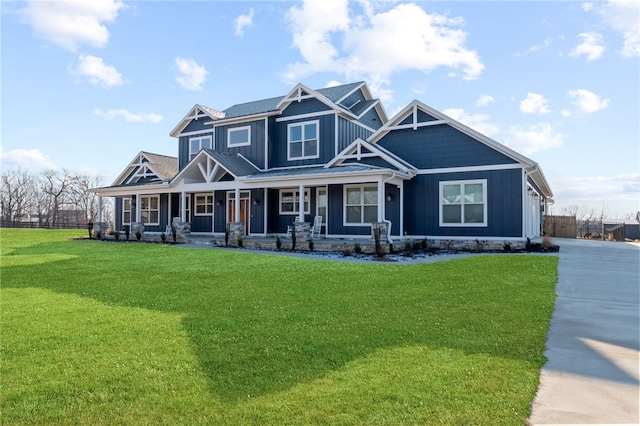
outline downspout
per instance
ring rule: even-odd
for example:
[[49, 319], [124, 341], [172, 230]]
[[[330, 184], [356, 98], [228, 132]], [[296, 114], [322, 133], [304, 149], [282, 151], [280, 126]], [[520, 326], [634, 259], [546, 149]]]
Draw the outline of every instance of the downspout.
[[384, 205], [383, 212], [383, 219], [382, 217], [383, 222], [387, 223], [388, 228], [387, 229], [387, 240], [389, 244], [393, 244], [393, 239], [392, 241], [391, 234], [392, 222], [386, 219], [386, 198], [384, 195], [384, 193], [386, 189], [386, 183], [390, 181], [396, 177], [396, 173], [394, 171], [391, 176], [387, 179], [382, 182], [383, 186], [383, 207]]

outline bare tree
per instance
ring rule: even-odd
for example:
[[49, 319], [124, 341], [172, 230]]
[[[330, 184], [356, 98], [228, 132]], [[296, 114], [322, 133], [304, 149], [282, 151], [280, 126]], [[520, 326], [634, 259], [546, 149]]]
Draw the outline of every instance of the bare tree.
[[54, 228], [57, 224], [58, 218], [58, 214], [62, 206], [67, 202], [70, 195], [70, 188], [75, 179], [66, 169], [58, 170], [51, 169], [41, 173], [40, 187], [42, 198], [42, 207], [46, 208], [50, 225]]
[[6, 170], [2, 172], [0, 184], [0, 200], [1, 216], [3, 221], [15, 221], [23, 218], [32, 213], [33, 202], [35, 197], [36, 189], [34, 176], [23, 170], [19, 169], [17, 170]]
[[89, 191], [92, 188], [96, 188], [102, 186], [103, 182], [103, 178], [100, 176], [93, 177], [86, 175], [80, 175], [75, 178], [70, 189], [70, 199], [76, 211], [82, 212], [84, 216], [82, 219], [93, 222], [97, 221], [98, 215], [98, 195]]

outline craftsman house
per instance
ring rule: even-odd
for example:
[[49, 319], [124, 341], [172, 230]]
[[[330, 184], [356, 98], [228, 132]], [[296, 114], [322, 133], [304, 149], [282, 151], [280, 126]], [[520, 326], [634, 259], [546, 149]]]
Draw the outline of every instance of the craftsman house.
[[418, 101], [412, 102], [389, 120], [378, 98], [374, 99], [364, 81], [315, 90], [299, 84], [283, 96], [237, 104], [220, 111], [198, 104], [192, 107], [169, 134], [177, 140], [177, 158], [140, 151], [111, 186], [93, 190], [100, 196], [115, 197], [115, 227], [121, 229], [128, 224], [143, 224], [145, 233], [160, 233], [177, 223], [189, 226], [192, 234], [223, 235], [229, 226], [245, 236], [285, 236], [294, 223], [313, 223], [316, 216], [321, 224], [320, 235], [333, 238], [355, 238], [372, 235], [372, 226], [381, 227], [390, 239], [412, 238], [445, 239], [522, 240], [540, 235], [543, 216], [553, 193], [537, 163]]

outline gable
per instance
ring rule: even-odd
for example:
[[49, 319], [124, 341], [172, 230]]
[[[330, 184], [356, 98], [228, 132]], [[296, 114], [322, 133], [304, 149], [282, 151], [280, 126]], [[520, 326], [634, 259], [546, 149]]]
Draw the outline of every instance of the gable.
[[[196, 104], [189, 111], [170, 133], [170, 136], [175, 137], [179, 137], [184, 132], [208, 130], [211, 130], [210, 121], [223, 119], [225, 117], [225, 113], [211, 108]], [[206, 125], [207, 122], [210, 125]], [[191, 127], [187, 130], [190, 125]]]
[[150, 153], [140, 152], [136, 156], [116, 179], [111, 186], [113, 186], [153, 183], [158, 183], [171, 180], [177, 174], [177, 158]]
[[364, 164], [395, 169], [403, 173], [411, 174], [416, 171], [415, 167], [411, 164], [396, 156], [382, 147], [373, 145], [361, 139], [357, 139], [342, 151], [330, 162], [324, 168], [330, 168], [342, 165], [355, 164]]

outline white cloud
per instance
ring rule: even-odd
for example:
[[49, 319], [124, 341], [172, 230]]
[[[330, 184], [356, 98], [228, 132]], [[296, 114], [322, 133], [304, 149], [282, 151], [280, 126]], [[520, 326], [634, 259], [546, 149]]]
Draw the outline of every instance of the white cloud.
[[112, 22], [117, 18], [120, 9], [126, 8], [123, 2], [118, 0], [68, 0], [46, 1], [33, 0], [27, 2], [27, 6], [20, 11], [21, 15], [32, 27], [37, 34], [55, 44], [74, 52], [83, 44], [98, 48], [103, 47], [109, 42], [109, 31], [104, 24]]
[[486, 114], [470, 114], [460, 108], [451, 108], [443, 110], [444, 114], [487, 136], [491, 136], [497, 134], [500, 130], [498, 126], [488, 121], [490, 117]]
[[5, 152], [0, 144], [0, 160], [2, 161], [3, 167], [17, 167], [31, 169], [38, 169], [42, 170], [51, 169], [58, 169], [59, 167], [46, 155], [38, 149], [17, 149]]
[[178, 73], [176, 76], [176, 81], [185, 89], [194, 91], [203, 89], [203, 85], [209, 72], [204, 68], [206, 67], [197, 64], [194, 60], [176, 57], [175, 62], [178, 69]]
[[388, 3], [378, 3], [362, 2], [363, 14], [354, 16], [347, 0], [321, 1], [306, 0], [301, 6], [291, 6], [286, 18], [293, 37], [293, 47], [298, 48], [303, 61], [289, 64], [283, 74], [283, 79], [288, 83], [296, 82], [309, 75], [320, 72], [333, 72], [343, 75], [348, 79], [366, 79], [377, 95], [391, 96], [391, 92], [383, 89], [394, 73], [412, 69], [427, 73], [441, 67], [449, 68], [462, 72], [464, 80], [476, 79], [482, 72], [484, 67], [476, 51], [469, 49], [465, 46], [467, 35], [461, 28], [464, 24], [463, 19], [428, 13], [417, 5], [410, 3], [400, 4], [388, 10]]
[[604, 99], [592, 92], [588, 90], [584, 89], [580, 89], [576, 90], [571, 90], [568, 92], [568, 96], [573, 99], [573, 104], [579, 108], [582, 112], [591, 113], [607, 108], [607, 107], [611, 99]]
[[78, 66], [71, 72], [83, 76], [88, 77], [90, 83], [102, 87], [109, 88], [119, 86], [123, 84], [122, 76], [115, 67], [111, 66], [105, 64], [102, 58], [89, 55], [81, 55], [79, 58]]
[[163, 119], [162, 115], [154, 113], [133, 113], [125, 109], [111, 109], [104, 111], [97, 108], [93, 110], [93, 114], [96, 116], [104, 117], [109, 120], [113, 120], [119, 117], [123, 118], [125, 122], [139, 123], [142, 122], [158, 123]]
[[543, 95], [535, 93], [529, 92], [526, 98], [520, 102], [520, 111], [525, 114], [546, 114], [550, 112], [547, 105], [547, 101]]
[[490, 103], [495, 102], [495, 100], [492, 96], [488, 95], [483, 95], [476, 101], [476, 105], [479, 107], [483, 107], [486, 106]]
[[636, 57], [640, 56], [640, 2], [636, 1], [622, 0], [611, 0], [600, 9], [600, 13], [604, 20], [612, 29], [620, 33], [624, 40], [620, 53], [624, 57]]
[[505, 144], [511, 148], [526, 155], [532, 154], [538, 151], [561, 147], [566, 136], [555, 131], [549, 123], [542, 122], [525, 129], [517, 126], [509, 128], [509, 135], [505, 139]]
[[253, 22], [254, 10], [253, 8], [250, 8], [248, 15], [241, 15], [236, 18], [235, 25], [235, 30], [234, 34], [239, 37], [242, 37], [244, 34], [244, 29], [247, 27], [251, 27]]
[[581, 7], [583, 11], [588, 12], [592, 10], [594, 6], [593, 3], [589, 2], [584, 2]]
[[569, 51], [569, 56], [574, 57], [585, 55], [588, 61], [592, 61], [600, 58], [605, 50], [605, 47], [603, 43], [603, 38], [601, 34], [593, 32], [587, 32], [585, 33], [580, 33], [577, 37], [582, 39], [582, 43], [570, 52]]
[[562, 109], [561, 114], [564, 117], [568, 117], [572, 116], [572, 112], [569, 110], [563, 110]]

